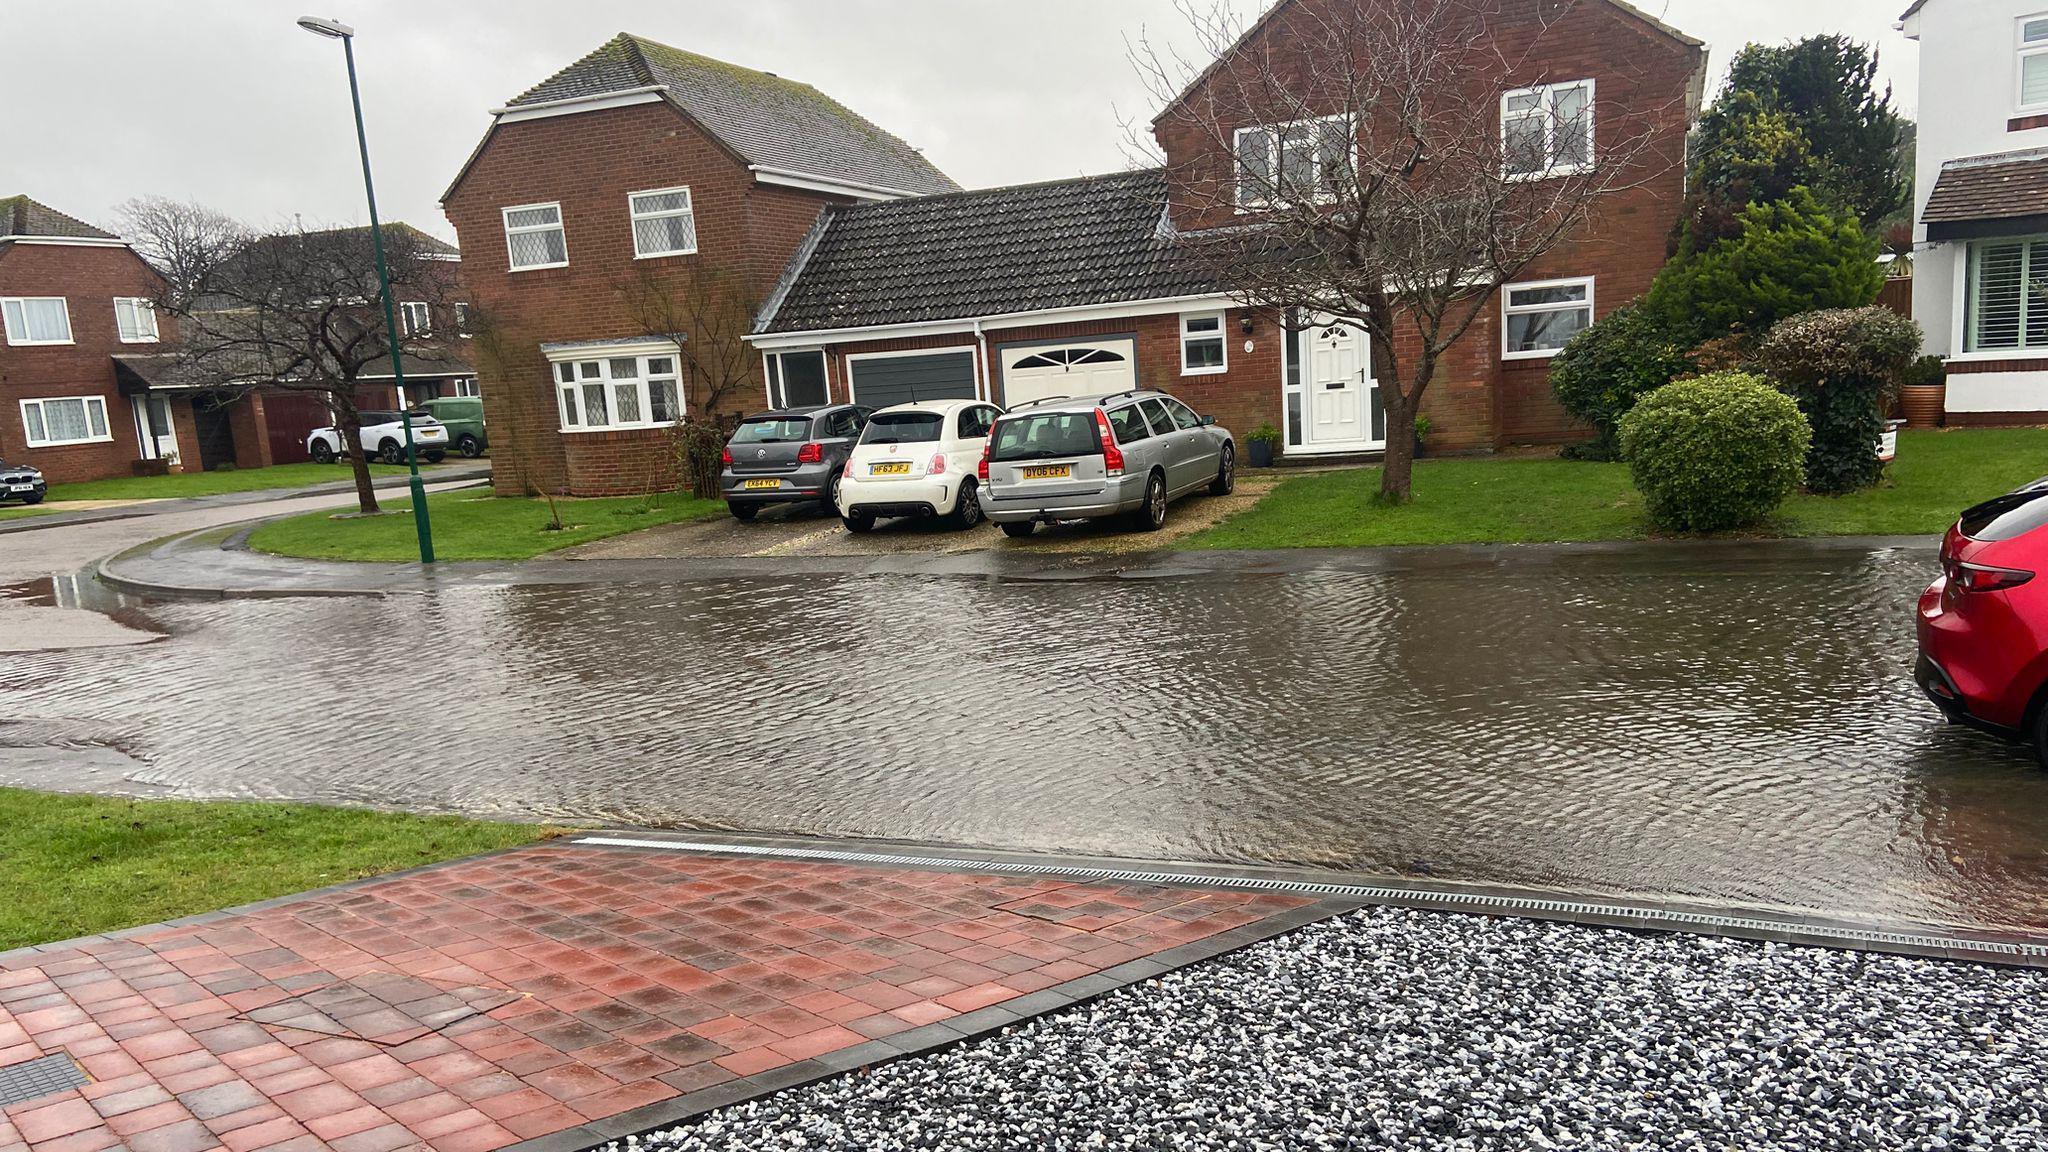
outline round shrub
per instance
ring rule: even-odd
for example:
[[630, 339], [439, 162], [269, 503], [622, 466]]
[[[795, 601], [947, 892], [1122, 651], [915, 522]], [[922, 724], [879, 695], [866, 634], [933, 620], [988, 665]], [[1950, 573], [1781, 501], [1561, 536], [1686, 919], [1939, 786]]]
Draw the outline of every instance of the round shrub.
[[1670, 532], [1709, 532], [1751, 526], [1768, 516], [1800, 483], [1811, 432], [1793, 400], [1754, 375], [1725, 371], [1673, 383], [1646, 395], [1620, 422], [1620, 445], [1654, 524]]
[[1882, 474], [1876, 446], [1883, 429], [1885, 408], [1922, 348], [1922, 331], [1915, 322], [1879, 306], [1850, 309], [1816, 311], [1793, 316], [1774, 325], [1757, 351], [1756, 362], [1772, 381], [1794, 398], [1812, 430], [1812, 442], [1806, 461], [1806, 484], [1812, 491], [1831, 494], [1845, 493], [1875, 484]]
[[1596, 429], [1593, 442], [1573, 448], [1571, 455], [1583, 459], [1612, 460], [1618, 455], [1617, 423], [1642, 396], [1695, 369], [1681, 340], [1673, 337], [1644, 310], [1632, 305], [1621, 307], [1574, 336], [1550, 363], [1550, 383], [1561, 405], [1574, 416]]

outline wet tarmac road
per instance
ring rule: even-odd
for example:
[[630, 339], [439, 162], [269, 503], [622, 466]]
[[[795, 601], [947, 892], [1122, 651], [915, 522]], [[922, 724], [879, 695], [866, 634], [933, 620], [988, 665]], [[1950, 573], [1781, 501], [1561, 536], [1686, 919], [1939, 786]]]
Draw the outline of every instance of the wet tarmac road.
[[171, 638], [133, 649], [30, 654], [0, 664], [0, 783], [181, 795], [289, 798], [512, 816], [874, 836], [1098, 854], [1323, 863], [1379, 872], [2000, 928], [2048, 929], [2048, 775], [1994, 739], [1941, 725], [1910, 683], [1911, 603], [1933, 567], [1930, 551], [1787, 551], [1781, 558], [1642, 563], [1624, 552], [1536, 565], [1136, 580], [1043, 581], [865, 575], [573, 587], [451, 588], [430, 596], [162, 605], [146, 613]]

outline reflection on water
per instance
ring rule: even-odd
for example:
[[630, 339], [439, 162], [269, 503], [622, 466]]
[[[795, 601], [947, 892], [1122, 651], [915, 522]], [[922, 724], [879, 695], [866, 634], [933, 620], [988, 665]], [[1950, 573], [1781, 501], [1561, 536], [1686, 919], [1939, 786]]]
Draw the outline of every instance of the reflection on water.
[[[1678, 565], [1589, 556], [1543, 568], [1047, 583], [864, 577], [607, 587], [449, 590], [430, 599], [276, 601], [157, 609], [175, 639], [142, 650], [33, 655], [0, 669], [8, 717], [81, 729], [147, 764], [137, 781], [194, 796], [288, 797], [522, 816], [879, 836], [1108, 854], [1311, 862], [1442, 878], [1672, 896], [1995, 926], [2048, 927], [2048, 775], [1996, 741], [1940, 725], [1910, 685], [1910, 606], [1932, 563], [1926, 554], [1844, 552]], [[63, 755], [0, 757], [0, 779], [62, 785]]]

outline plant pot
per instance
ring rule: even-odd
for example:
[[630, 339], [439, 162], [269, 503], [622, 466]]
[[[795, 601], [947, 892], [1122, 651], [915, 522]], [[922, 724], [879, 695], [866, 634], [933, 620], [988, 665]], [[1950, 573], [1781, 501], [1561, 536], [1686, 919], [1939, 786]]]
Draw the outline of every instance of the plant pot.
[[1941, 425], [1945, 410], [1945, 384], [1930, 385], [1906, 385], [1901, 390], [1900, 408], [1910, 428], [1932, 428]]
[[1267, 440], [1254, 440], [1248, 442], [1248, 465], [1255, 468], [1272, 468], [1275, 452], [1274, 442]]
[[1424, 440], [1421, 436], [1417, 436], [1414, 441], [1413, 450], [1413, 458], [1418, 459], [1423, 458], [1426, 454], [1426, 445]]

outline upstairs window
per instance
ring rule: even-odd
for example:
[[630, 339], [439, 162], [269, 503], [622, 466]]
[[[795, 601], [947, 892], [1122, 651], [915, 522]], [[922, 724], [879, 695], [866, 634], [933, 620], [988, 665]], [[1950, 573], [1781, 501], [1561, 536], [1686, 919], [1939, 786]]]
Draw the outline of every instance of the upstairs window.
[[1594, 280], [1585, 278], [1507, 285], [1503, 291], [1504, 321], [1504, 356], [1509, 359], [1553, 358], [1575, 334], [1592, 325]]
[[1969, 248], [1964, 352], [2013, 352], [2048, 348], [2048, 237], [2035, 239], [1978, 243]]
[[456, 302], [452, 306], [456, 336], [467, 339], [473, 335], [470, 325], [470, 306], [465, 302]]
[[2036, 110], [2048, 108], [2048, 13], [2024, 18], [2018, 22], [2018, 108], [2022, 110]]
[[407, 337], [419, 336], [427, 333], [431, 327], [431, 312], [428, 304], [421, 302], [404, 302], [400, 305], [401, 311], [400, 316], [402, 332]]
[[503, 213], [511, 271], [562, 267], [568, 264], [564, 226], [560, 203], [507, 207]]
[[1186, 314], [1181, 317], [1182, 375], [1203, 375], [1224, 373], [1227, 369], [1226, 341], [1224, 334], [1225, 312], [1217, 312]]
[[68, 306], [65, 297], [14, 297], [0, 299], [0, 321], [4, 321], [7, 342], [11, 345], [42, 345], [69, 344], [73, 342], [68, 317]]
[[122, 343], [153, 343], [159, 340], [158, 325], [152, 302], [144, 298], [115, 298], [114, 303], [118, 336]]
[[1282, 203], [1317, 202], [1336, 199], [1348, 184], [1355, 159], [1355, 133], [1348, 115], [1274, 125], [1242, 128], [1235, 133], [1237, 156], [1236, 200], [1241, 209]]
[[1594, 82], [1590, 79], [1509, 92], [1502, 97], [1502, 142], [1504, 171], [1510, 178], [1531, 179], [1573, 174], [1594, 166]]
[[636, 258], [694, 254], [698, 250], [691, 194], [687, 186], [634, 193], [628, 196]]

